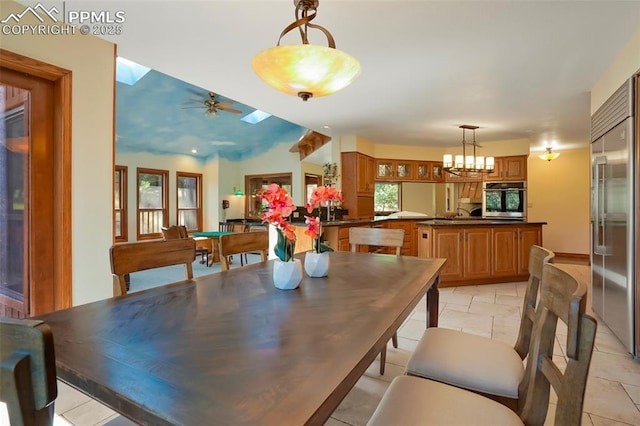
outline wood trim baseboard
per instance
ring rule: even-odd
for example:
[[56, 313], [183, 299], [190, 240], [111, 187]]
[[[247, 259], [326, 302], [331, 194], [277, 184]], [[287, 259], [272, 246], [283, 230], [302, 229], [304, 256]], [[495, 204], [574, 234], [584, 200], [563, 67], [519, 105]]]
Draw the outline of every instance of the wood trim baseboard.
[[590, 254], [569, 253], [559, 252], [554, 252], [555, 256], [554, 263], [560, 263], [563, 261], [561, 260], [578, 261], [583, 262], [588, 265], [590, 264]]

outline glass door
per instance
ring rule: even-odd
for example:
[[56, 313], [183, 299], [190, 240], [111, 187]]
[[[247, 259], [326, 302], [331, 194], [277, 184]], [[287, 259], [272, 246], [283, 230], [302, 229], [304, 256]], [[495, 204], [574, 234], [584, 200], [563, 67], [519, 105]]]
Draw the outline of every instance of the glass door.
[[25, 315], [28, 311], [29, 289], [29, 267], [28, 263], [29, 243], [28, 239], [29, 231], [29, 148], [30, 141], [28, 128], [29, 118], [29, 91], [3, 84], [1, 85], [2, 119], [0, 127], [0, 293], [5, 310], [17, 311]]

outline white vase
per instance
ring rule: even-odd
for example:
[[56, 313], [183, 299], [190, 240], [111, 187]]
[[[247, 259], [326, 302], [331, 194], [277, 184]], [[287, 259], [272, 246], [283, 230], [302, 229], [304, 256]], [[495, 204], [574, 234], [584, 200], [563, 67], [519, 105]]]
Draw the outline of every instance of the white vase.
[[304, 267], [307, 274], [311, 277], [324, 277], [328, 275], [329, 267], [329, 252], [318, 253], [314, 251], [310, 251], [305, 253], [305, 260]]
[[284, 262], [279, 259], [275, 259], [273, 267], [273, 281], [276, 288], [286, 290], [296, 289], [299, 285], [302, 279], [302, 265], [300, 259], [295, 259], [292, 261]]

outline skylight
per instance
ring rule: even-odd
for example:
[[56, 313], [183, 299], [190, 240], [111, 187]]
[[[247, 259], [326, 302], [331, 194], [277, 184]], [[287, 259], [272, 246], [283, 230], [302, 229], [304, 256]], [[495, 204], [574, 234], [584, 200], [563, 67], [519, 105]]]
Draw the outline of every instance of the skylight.
[[131, 61], [121, 57], [117, 57], [116, 66], [116, 81], [125, 84], [132, 86], [137, 82], [145, 75], [150, 71], [150, 68], [143, 66]]
[[241, 118], [241, 122], [242, 121], [252, 124], [256, 124], [272, 116], [271, 115], [271, 114], [264, 112], [260, 110], [255, 110], [255, 111]]

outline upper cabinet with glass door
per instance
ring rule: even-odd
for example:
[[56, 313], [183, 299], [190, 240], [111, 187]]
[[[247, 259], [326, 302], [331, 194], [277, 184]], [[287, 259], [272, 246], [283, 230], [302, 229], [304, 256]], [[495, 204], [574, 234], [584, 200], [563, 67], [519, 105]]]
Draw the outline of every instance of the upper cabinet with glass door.
[[376, 180], [392, 180], [396, 181], [415, 180], [415, 171], [416, 163], [411, 160], [376, 159]]
[[444, 176], [441, 162], [433, 161], [415, 161], [415, 180], [419, 181], [428, 182], [444, 182]]

